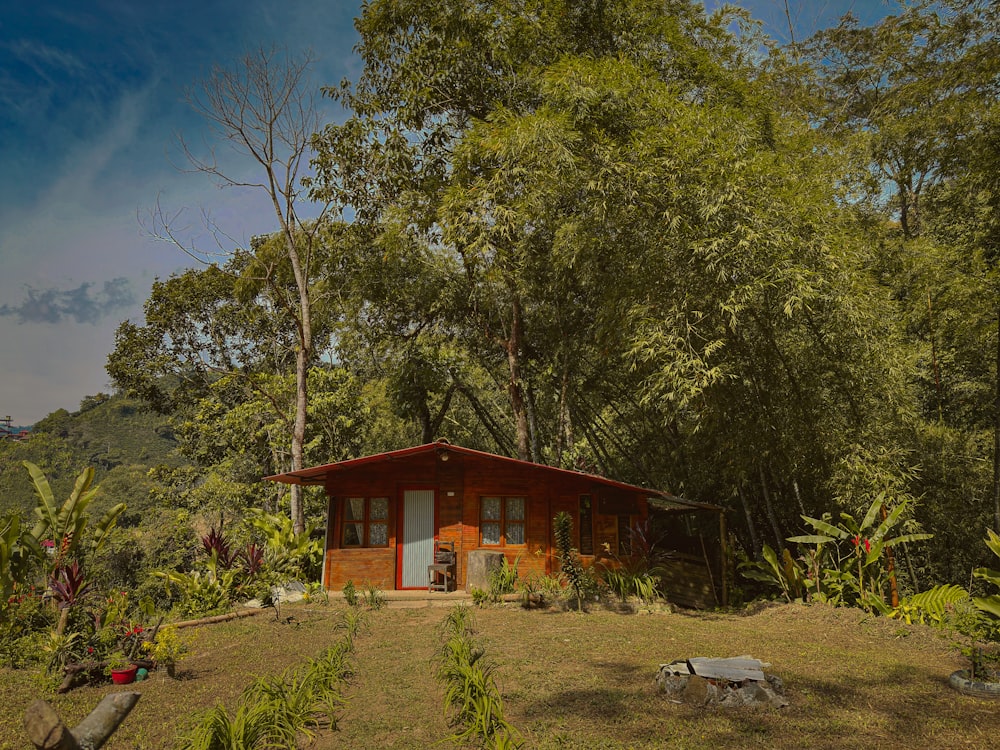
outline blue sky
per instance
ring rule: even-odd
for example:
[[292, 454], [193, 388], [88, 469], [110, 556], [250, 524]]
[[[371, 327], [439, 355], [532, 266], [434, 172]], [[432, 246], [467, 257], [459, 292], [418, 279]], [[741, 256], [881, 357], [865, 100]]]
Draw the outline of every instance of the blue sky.
[[[184, 162], [175, 137], [179, 133], [196, 148], [205, 141], [205, 127], [187, 104], [183, 95], [217, 65], [230, 66], [244, 51], [278, 44], [294, 53], [309, 48], [315, 53], [314, 84], [326, 86], [357, 75], [361, 65], [352, 50], [358, 38], [351, 22], [361, 2], [345, 0], [0, 0], [0, 416], [11, 414], [15, 424], [31, 424], [57, 408], [76, 410], [82, 397], [110, 389], [103, 365], [114, 344], [114, 329], [126, 318], [141, 319], [141, 307], [153, 280], [188, 266], [189, 260], [182, 252], [149, 236], [141, 220], [158, 202], [169, 212], [187, 210], [187, 223], [197, 228], [201, 210], [207, 210], [238, 242], [276, 228], [260, 195], [234, 189], [219, 190], [206, 176], [180, 171]], [[848, 9], [868, 23], [886, 13], [888, 5], [881, 0], [790, 0], [789, 7], [798, 39], [833, 23]], [[744, 3], [780, 41], [788, 40], [784, 0], [753, 0]]]

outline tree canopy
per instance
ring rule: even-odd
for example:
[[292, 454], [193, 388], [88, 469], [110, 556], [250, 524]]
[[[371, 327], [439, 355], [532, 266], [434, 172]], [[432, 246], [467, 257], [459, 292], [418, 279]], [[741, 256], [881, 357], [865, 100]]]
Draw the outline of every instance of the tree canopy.
[[[878, 495], [906, 512], [907, 533], [934, 531], [928, 563], [906, 559], [911, 585], [966, 576], [991, 515], [1000, 526], [1000, 410], [997, 263], [997, 10], [977, 0], [906, 4], [867, 28], [851, 17], [797, 45], [778, 46], [739, 8], [707, 13], [702, 2], [633, 0], [369, 0], [356, 21], [362, 67], [356, 79], [323, 90], [348, 113], [312, 136], [308, 198], [350, 221], [291, 222], [218, 263], [155, 283], [141, 323], [123, 323], [108, 368], [117, 385], [170, 416], [186, 456], [241, 481], [303, 461], [325, 461], [441, 437], [537, 462], [594, 471], [727, 507], [736, 539], [750, 557], [803, 531], [802, 516], [864, 512]], [[295, 268], [308, 242], [309, 272]], [[302, 423], [297, 456], [289, 440]]]

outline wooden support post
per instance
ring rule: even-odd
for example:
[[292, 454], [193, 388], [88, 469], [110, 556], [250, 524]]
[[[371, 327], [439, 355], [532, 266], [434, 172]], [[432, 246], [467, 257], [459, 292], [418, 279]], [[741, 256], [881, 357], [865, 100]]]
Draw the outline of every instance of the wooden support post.
[[37, 750], [97, 750], [104, 745], [139, 700], [140, 692], [118, 692], [107, 695], [87, 717], [73, 730], [69, 730], [62, 722], [52, 707], [44, 701], [38, 700], [31, 704], [26, 711], [24, 722], [29, 738]]
[[727, 525], [724, 509], [719, 515], [720, 553], [720, 572], [722, 589], [721, 596], [721, 604], [724, 608], [728, 606], [728, 562]]

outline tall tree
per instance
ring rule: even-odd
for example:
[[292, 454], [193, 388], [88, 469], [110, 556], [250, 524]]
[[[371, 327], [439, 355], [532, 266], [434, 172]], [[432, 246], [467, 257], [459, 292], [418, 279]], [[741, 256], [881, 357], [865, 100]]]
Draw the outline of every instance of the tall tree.
[[[276, 303], [286, 307], [295, 332], [294, 369], [296, 384], [294, 420], [291, 431], [290, 470], [302, 469], [308, 409], [308, 372], [315, 356], [314, 307], [318, 292], [316, 286], [318, 252], [331, 203], [323, 202], [310, 206], [311, 218], [302, 209], [302, 180], [308, 159], [310, 139], [319, 126], [314, 94], [307, 80], [312, 61], [308, 55], [300, 58], [261, 48], [247, 55], [233, 68], [215, 68], [201, 88], [190, 95], [191, 104], [213, 128], [217, 136], [249, 160], [258, 173], [247, 178], [241, 168], [222, 165], [214, 157], [206, 160], [184, 148], [195, 169], [216, 179], [224, 186], [250, 187], [264, 192], [270, 203], [279, 229], [271, 240], [278, 244], [285, 263], [279, 264], [256, 254], [261, 261], [253, 270], [262, 282], [282, 289], [285, 281], [274, 276], [284, 267], [290, 269], [295, 294], [292, 299], [280, 294], [272, 295]], [[290, 513], [297, 533], [305, 529], [300, 487], [292, 485]], [[192, 256], [203, 260], [205, 254], [179, 242]], [[163, 221], [164, 235], [176, 239], [168, 223]]]
[[[700, 5], [682, 0], [659, 5], [633, 0], [573, 2], [558, 0], [430, 2], [383, 0], [367, 4], [357, 26], [363, 38], [359, 50], [366, 67], [356, 85], [332, 91], [354, 115], [344, 124], [328, 127], [319, 139], [317, 194], [354, 207], [359, 220], [373, 226], [400, 218], [409, 236], [453, 260], [464, 288], [450, 317], [454, 331], [464, 333], [468, 348], [504, 383], [518, 456], [529, 461], [543, 459], [534, 379], [549, 368], [545, 363], [532, 364], [533, 354], [547, 348], [532, 343], [537, 313], [573, 293], [538, 279], [526, 281], [534, 270], [545, 274], [559, 222], [532, 230], [530, 216], [501, 203], [517, 195], [517, 178], [510, 170], [526, 166], [525, 158], [545, 156], [545, 134], [522, 131], [525, 139], [508, 152], [490, 135], [506, 138], [517, 117], [538, 114], [537, 125], [547, 123], [540, 93], [548, 68], [566, 56], [641, 59], [654, 77], [676, 82], [680, 91], [696, 96], [712, 91], [739, 98], [737, 79], [724, 73], [724, 64], [737, 64], [742, 50], [725, 30], [728, 18], [707, 19]], [[552, 198], [539, 192], [523, 199], [553, 216], [574, 200], [569, 185], [559, 206], [537, 202]], [[470, 191], [486, 186], [493, 192], [470, 203]], [[503, 231], [487, 227], [508, 212]], [[473, 226], [463, 227], [462, 212], [469, 210]], [[503, 186], [490, 176], [511, 179]], [[544, 298], [527, 296], [544, 288]]]

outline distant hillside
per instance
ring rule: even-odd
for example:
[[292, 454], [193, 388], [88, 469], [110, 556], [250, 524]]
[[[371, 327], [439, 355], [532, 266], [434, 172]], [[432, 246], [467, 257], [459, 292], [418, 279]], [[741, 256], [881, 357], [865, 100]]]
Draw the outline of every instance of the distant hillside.
[[[179, 465], [186, 462], [176, 454], [176, 441], [165, 417], [145, 410], [141, 402], [121, 396], [97, 395], [84, 398], [79, 411], [71, 413], [63, 408], [53, 412], [33, 426], [31, 437], [23, 442], [0, 440], [0, 512], [16, 509], [26, 513], [36, 504], [33, 489], [22, 462], [28, 460], [40, 466], [46, 474], [60, 503], [68, 496], [76, 476], [88, 465], [95, 468], [98, 483], [111, 472], [135, 474], [137, 468], [148, 468], [160, 464]], [[96, 511], [106, 503], [97, 503]]]

